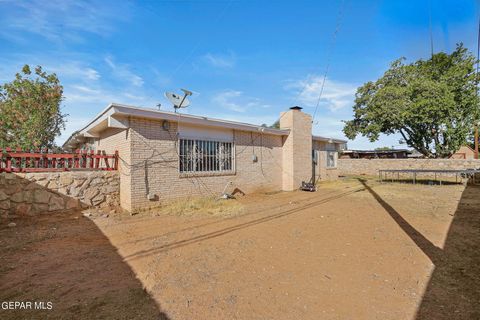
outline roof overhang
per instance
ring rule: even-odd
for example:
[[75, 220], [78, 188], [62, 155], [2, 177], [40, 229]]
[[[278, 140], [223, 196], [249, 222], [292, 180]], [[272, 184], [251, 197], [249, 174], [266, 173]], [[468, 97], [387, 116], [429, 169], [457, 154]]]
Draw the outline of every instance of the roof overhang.
[[372, 154], [387, 153], [402, 153], [406, 152], [407, 153], [411, 153], [411, 151], [406, 149], [394, 149], [392, 150], [346, 150], [342, 151], [346, 154], [353, 153]]
[[99, 137], [100, 132], [108, 128], [128, 129], [129, 125], [129, 120], [131, 117], [155, 120], [165, 120], [174, 122], [205, 126], [255, 132], [261, 132], [266, 134], [284, 136], [289, 134], [290, 130], [276, 129], [246, 123], [224, 120], [192, 115], [176, 113], [164, 111], [142, 108], [120, 104], [112, 103], [95, 117], [94, 119], [83, 128], [73, 133], [66, 141], [63, 145], [63, 148], [70, 149], [74, 149], [76, 145], [80, 144], [87, 138], [94, 138]]
[[331, 143], [343, 144], [349, 142], [346, 140], [338, 139], [325, 137], [321, 136], [317, 136], [315, 135], [311, 138], [315, 141], [320, 141], [324, 142]]

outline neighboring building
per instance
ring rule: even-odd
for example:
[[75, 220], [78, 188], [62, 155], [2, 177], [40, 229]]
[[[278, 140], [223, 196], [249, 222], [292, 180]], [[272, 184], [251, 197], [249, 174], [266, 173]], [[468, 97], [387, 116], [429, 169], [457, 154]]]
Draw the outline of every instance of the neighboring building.
[[411, 151], [404, 149], [392, 149], [390, 150], [345, 150], [340, 154], [340, 158], [343, 159], [357, 158], [362, 159], [386, 158], [407, 158]]
[[455, 153], [450, 156], [450, 159], [475, 159], [475, 152], [471, 147], [464, 145], [466, 146], [461, 146]]
[[424, 155], [418, 151], [414, 149], [412, 149], [408, 155], [408, 158], [415, 158], [419, 159], [421, 158], [425, 158], [425, 155]]
[[220, 195], [226, 186], [229, 193], [236, 189], [245, 192], [272, 190], [283, 190], [288, 191], [298, 189], [302, 181], [333, 179], [337, 177], [337, 158], [346, 141], [315, 136], [311, 132], [312, 118], [297, 106], [281, 114], [279, 130], [250, 124], [128, 106], [117, 104], [111, 104], [82, 129], [73, 134], [64, 144], [65, 149], [72, 150], [82, 148], [105, 150], [108, 154], [118, 150], [120, 159], [120, 201], [123, 208], [129, 210], [157, 206], [159, 201], [193, 195]]

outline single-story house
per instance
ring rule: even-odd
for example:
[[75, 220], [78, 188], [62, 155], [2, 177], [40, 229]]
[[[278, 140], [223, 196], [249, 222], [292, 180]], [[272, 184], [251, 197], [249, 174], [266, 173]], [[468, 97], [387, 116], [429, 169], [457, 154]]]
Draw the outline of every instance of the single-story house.
[[387, 158], [407, 158], [411, 151], [404, 149], [392, 149], [388, 150], [345, 150], [341, 152], [340, 157], [342, 159], [364, 159]]
[[296, 106], [280, 115], [280, 129], [270, 128], [244, 123], [117, 104], [110, 104], [82, 129], [71, 135], [63, 146], [65, 150], [85, 149], [104, 150], [108, 153], [119, 152], [120, 190], [120, 202], [122, 207], [129, 211], [158, 205], [160, 201], [192, 195], [220, 195], [225, 190], [230, 193], [235, 190], [247, 193], [257, 191], [280, 190], [290, 191], [298, 189], [302, 182], [338, 178], [337, 167], [338, 151], [343, 149], [347, 141], [312, 135], [312, 117]]

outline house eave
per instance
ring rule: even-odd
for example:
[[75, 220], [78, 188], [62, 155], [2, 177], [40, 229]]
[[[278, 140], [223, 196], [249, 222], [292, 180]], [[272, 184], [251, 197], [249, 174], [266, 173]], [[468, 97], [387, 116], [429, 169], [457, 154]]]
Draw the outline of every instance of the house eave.
[[289, 134], [290, 130], [269, 128], [251, 124], [199, 116], [171, 112], [149, 109], [114, 103], [111, 103], [90, 122], [83, 128], [73, 133], [62, 146], [66, 149], [72, 149], [75, 143], [89, 137], [96, 136], [105, 129], [111, 127], [123, 129], [127, 129], [129, 125], [128, 120], [130, 117], [156, 120], [165, 120], [175, 122], [198, 125], [237, 130], [263, 133], [272, 135], [285, 136]]
[[177, 113], [157, 110], [140, 108], [136, 107], [118, 104], [114, 104], [115, 111], [115, 115], [119, 115], [144, 118], [146, 119], [163, 120], [171, 121], [175, 122], [207, 126], [239, 130], [247, 131], [262, 132], [267, 134], [284, 136], [289, 134], [289, 130], [276, 129], [245, 123], [218, 119], [200, 116]]
[[347, 140], [332, 138], [320, 136], [313, 135], [312, 138], [315, 141], [319, 141], [331, 143], [336, 143], [343, 144], [348, 142]]

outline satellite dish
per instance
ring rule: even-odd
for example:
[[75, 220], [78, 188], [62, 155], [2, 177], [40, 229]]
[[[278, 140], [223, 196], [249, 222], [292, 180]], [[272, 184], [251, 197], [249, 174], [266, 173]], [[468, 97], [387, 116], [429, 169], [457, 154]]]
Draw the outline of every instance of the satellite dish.
[[169, 92], [165, 92], [165, 96], [173, 105], [175, 109], [175, 113], [179, 108], [185, 108], [189, 106], [190, 104], [189, 100], [186, 97], [192, 95], [192, 92], [185, 89], [180, 89], [185, 93], [182, 95], [175, 93]]

